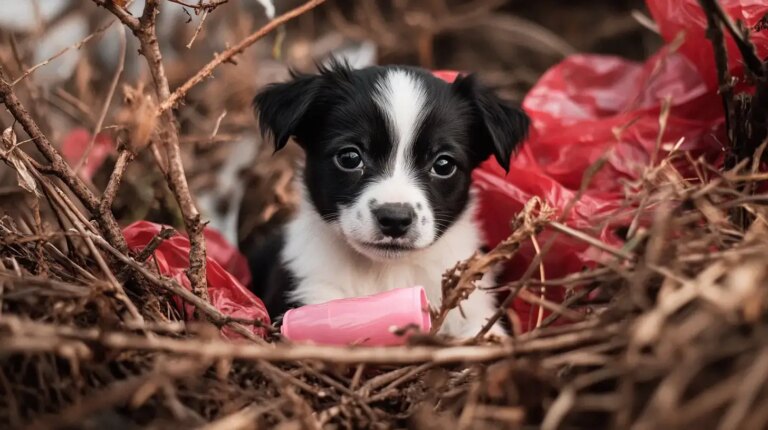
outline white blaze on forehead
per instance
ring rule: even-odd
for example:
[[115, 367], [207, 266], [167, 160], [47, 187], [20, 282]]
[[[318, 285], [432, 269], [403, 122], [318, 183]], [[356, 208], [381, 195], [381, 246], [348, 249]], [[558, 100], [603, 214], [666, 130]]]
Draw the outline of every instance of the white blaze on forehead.
[[[339, 218], [341, 230], [354, 249], [373, 258], [381, 258], [374, 251], [367, 249], [362, 245], [371, 243], [408, 245], [417, 248], [423, 248], [431, 244], [435, 239], [435, 221], [427, 196], [413, 173], [414, 165], [411, 159], [411, 151], [419, 129], [424, 118], [424, 111], [427, 106], [427, 92], [417, 76], [405, 70], [395, 69], [386, 72], [377, 82], [374, 100], [386, 121], [391, 140], [391, 157], [383, 175], [365, 186], [361, 193], [352, 205], [340, 208]], [[412, 207], [417, 215], [406, 237], [392, 238], [383, 235], [373, 212], [374, 208], [387, 203], [405, 204]]]
[[405, 70], [393, 70], [388, 72], [377, 84], [378, 93], [375, 97], [375, 101], [386, 117], [392, 134], [393, 144], [395, 149], [394, 153], [392, 174], [404, 173], [409, 167], [408, 155], [415, 139], [423, 118], [424, 110], [426, 103], [426, 90], [416, 76]]

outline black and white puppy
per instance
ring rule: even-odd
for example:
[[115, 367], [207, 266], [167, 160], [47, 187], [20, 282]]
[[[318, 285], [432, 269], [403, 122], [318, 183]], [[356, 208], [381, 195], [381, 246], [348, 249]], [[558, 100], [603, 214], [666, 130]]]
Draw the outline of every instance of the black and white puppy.
[[[291, 81], [267, 86], [254, 100], [262, 132], [274, 137], [276, 150], [283, 148], [291, 137], [305, 150], [306, 158], [301, 184], [302, 198], [298, 214], [275, 240], [249, 251], [255, 290], [275, 317], [294, 305], [314, 304], [341, 298], [363, 296], [402, 287], [423, 286], [433, 307], [441, 306], [441, 276], [456, 263], [473, 255], [482, 245], [481, 232], [473, 219], [475, 206], [471, 186], [471, 171], [492, 154], [506, 170], [516, 147], [526, 136], [529, 121], [523, 110], [510, 106], [477, 82], [473, 76], [459, 77], [452, 85], [419, 68], [394, 66], [376, 67], [354, 70], [336, 61], [313, 75], [294, 74]], [[460, 337], [474, 336], [495, 311], [495, 301], [491, 294], [477, 289], [462, 305], [464, 317], [458, 309], [449, 314], [441, 332]], [[503, 329], [497, 324], [490, 333], [503, 334]]]

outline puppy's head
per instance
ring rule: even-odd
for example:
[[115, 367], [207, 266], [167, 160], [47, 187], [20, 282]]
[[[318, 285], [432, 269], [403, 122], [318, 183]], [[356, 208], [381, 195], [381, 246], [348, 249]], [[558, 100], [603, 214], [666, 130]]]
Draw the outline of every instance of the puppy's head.
[[294, 74], [289, 82], [269, 85], [254, 100], [263, 133], [273, 135], [277, 151], [292, 137], [306, 152], [304, 179], [310, 201], [321, 217], [341, 232], [348, 243], [359, 252], [373, 259], [407, 258], [409, 252], [430, 246], [461, 216], [468, 204], [472, 170], [492, 154], [507, 171], [514, 149], [525, 137], [529, 122], [524, 112], [507, 104], [477, 82], [473, 76], [460, 77], [451, 85], [421, 69], [406, 67], [372, 67], [355, 71], [340, 63], [335, 63], [313, 75]]

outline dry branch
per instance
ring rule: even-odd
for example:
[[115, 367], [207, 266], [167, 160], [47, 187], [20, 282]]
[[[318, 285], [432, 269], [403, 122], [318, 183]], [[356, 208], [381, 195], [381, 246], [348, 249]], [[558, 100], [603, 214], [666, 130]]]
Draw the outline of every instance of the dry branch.
[[345, 364], [413, 364], [426, 362], [436, 364], [459, 363], [481, 363], [520, 354], [531, 354], [581, 345], [613, 336], [620, 326], [607, 326], [598, 331], [586, 333], [569, 333], [519, 344], [512, 343], [503, 345], [439, 347], [409, 346], [397, 347], [343, 347], [290, 344], [275, 345], [240, 343], [209, 339], [205, 340], [148, 337], [117, 332], [111, 333], [98, 330], [49, 325], [22, 320], [9, 316], [0, 321], [0, 332], [13, 333], [3, 343], [5, 353], [31, 352], [54, 345], [70, 344], [74, 350], [89, 354], [91, 343], [107, 349], [158, 351], [189, 355], [209, 359], [263, 360], [277, 362], [292, 362], [311, 360]]
[[[190, 240], [189, 270], [187, 271], [194, 293], [204, 301], [208, 301], [205, 261], [205, 241], [203, 233], [204, 226], [189, 189], [182, 162], [179, 144], [178, 128], [172, 112], [166, 111], [161, 114], [159, 126], [159, 144], [163, 149], [166, 160], [157, 159], [158, 166], [167, 161], [166, 179], [179, 205]], [[106, 8], [121, 20], [133, 33], [141, 44], [141, 55], [145, 57], [155, 88], [158, 99], [164, 100], [170, 96], [170, 90], [157, 38], [156, 17], [159, 12], [159, 0], [148, 0], [141, 17], [137, 19], [129, 14], [124, 8], [110, 1], [94, 0], [95, 3]]]

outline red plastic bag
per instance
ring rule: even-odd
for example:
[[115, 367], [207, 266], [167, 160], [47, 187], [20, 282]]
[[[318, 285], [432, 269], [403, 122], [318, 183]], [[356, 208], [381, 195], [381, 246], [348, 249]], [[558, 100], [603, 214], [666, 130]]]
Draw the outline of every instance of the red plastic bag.
[[[525, 98], [523, 105], [532, 120], [531, 137], [513, 162], [508, 176], [494, 160], [490, 160], [474, 173], [474, 182], [480, 190], [480, 218], [489, 244], [493, 246], [509, 234], [509, 220], [534, 196], [540, 197], [560, 214], [571, 202], [581, 186], [585, 172], [601, 158], [605, 160], [603, 165], [590, 179], [583, 194], [563, 220], [566, 225], [584, 231], [615, 247], [621, 247], [621, 242], [615, 232], [616, 228], [627, 226], [630, 221], [620, 217], [601, 223], [616, 213], [622, 203], [624, 180], [636, 180], [651, 163], [660, 131], [659, 120], [662, 105], [669, 99], [670, 111], [658, 160], [664, 156], [664, 149], [682, 139], [679, 149], [715, 161], [721, 156], [725, 139], [722, 106], [718, 95], [708, 89], [691, 64], [683, 56], [665, 49], [642, 65], [613, 57], [590, 55], [574, 55], [547, 72]], [[566, 276], [596, 265], [605, 255], [582, 242], [559, 234], [543, 262], [545, 276], [550, 279]], [[532, 243], [525, 245], [508, 265], [502, 281], [519, 280], [534, 259], [536, 251]], [[512, 305], [524, 331], [535, 326], [540, 315], [539, 308], [517, 299]], [[545, 295], [551, 301], [562, 302], [566, 292], [558, 288], [548, 288]], [[536, 238], [542, 248], [550, 239], [552, 232], [546, 231]]]
[[244, 287], [251, 287], [252, 278], [247, 260], [239, 250], [230, 244], [220, 232], [211, 228], [205, 228], [203, 233], [206, 241], [206, 250], [207, 256], [213, 259], [229, 273], [235, 277]]
[[[710, 89], [716, 89], [718, 85], [712, 45], [706, 37], [707, 20], [698, 0], [647, 0], [647, 5], [663, 36], [668, 41], [672, 41], [680, 32], [685, 31], [685, 40], [679, 51], [695, 65]], [[720, 5], [732, 19], [742, 21], [750, 30], [750, 38], [757, 49], [758, 56], [764, 60], [768, 55], [768, 31], [764, 20], [768, 10], [768, 3], [764, 0], [719, 0]], [[744, 77], [744, 65], [733, 38], [725, 31], [729, 69], [732, 75], [739, 78]]]
[[[622, 180], [637, 179], [652, 160], [660, 130], [659, 117], [665, 100], [669, 100], [670, 112], [658, 157], [663, 157], [665, 149], [682, 139], [679, 149], [716, 161], [722, 154], [721, 142], [725, 141], [723, 113], [719, 96], [708, 88], [691, 63], [682, 55], [663, 50], [642, 65], [614, 57], [591, 55], [577, 55], [570, 57], [547, 72], [525, 98], [523, 105], [532, 120], [531, 136], [513, 160], [509, 175], [491, 158], [472, 174], [474, 185], [479, 191], [479, 218], [489, 246], [494, 246], [510, 234], [510, 221], [532, 197], [540, 197], [560, 215], [576, 196], [586, 171], [602, 158], [605, 164], [590, 178], [583, 194], [573, 205], [562, 221], [569, 226], [589, 233], [608, 244], [618, 247], [622, 244], [614, 230], [629, 224], [629, 219], [615, 215], [622, 204]], [[545, 279], [559, 278], [595, 266], [605, 255], [583, 242], [561, 234], [556, 237], [552, 247], [543, 260]], [[503, 273], [501, 282], [521, 279], [537, 253], [532, 241], [523, 245]], [[529, 330], [550, 313], [517, 298], [511, 306], [522, 330]], [[563, 289], [550, 287], [543, 293], [547, 299], [559, 303], [566, 297]], [[545, 231], [535, 238], [542, 249], [553, 236], [553, 232]], [[451, 82], [456, 76], [441, 70], [435, 75]]]
[[[244, 286], [243, 281], [251, 279], [247, 264], [240, 253], [228, 244], [219, 233], [207, 227], [204, 233], [207, 240], [207, 273], [208, 291], [211, 304], [219, 310], [223, 315], [250, 320], [260, 320], [266, 325], [270, 325], [270, 319], [263, 302]], [[180, 234], [176, 234], [159, 245], [154, 254], [155, 259], [161, 273], [174, 279], [187, 289], [191, 289], [190, 283], [185, 273], [189, 266], [188, 258], [190, 246], [188, 238]], [[163, 226], [145, 221], [138, 221], [125, 228], [123, 232], [130, 249], [135, 252], [141, 251], [161, 230]], [[178, 297], [174, 297], [175, 304], [188, 320], [192, 319], [195, 307]], [[232, 339], [241, 336], [225, 327], [222, 332], [225, 337]], [[252, 327], [253, 334], [264, 337], [265, 333], [264, 329]], [[229, 268], [240, 275], [240, 280], [223, 268]]]

